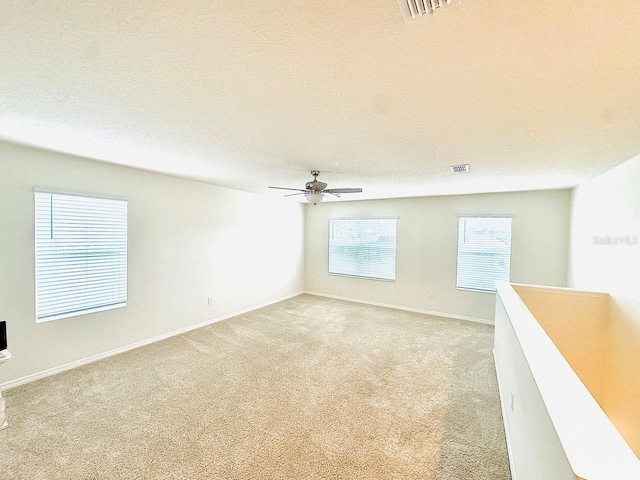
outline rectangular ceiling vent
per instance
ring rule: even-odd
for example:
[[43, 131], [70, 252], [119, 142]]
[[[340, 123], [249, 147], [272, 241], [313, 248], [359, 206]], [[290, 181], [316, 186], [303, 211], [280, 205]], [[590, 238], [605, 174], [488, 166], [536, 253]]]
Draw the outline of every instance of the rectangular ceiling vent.
[[415, 19], [427, 13], [433, 15], [436, 9], [440, 8], [443, 4], [450, 4], [452, 0], [398, 0], [398, 3], [405, 19], [406, 20]]
[[468, 164], [461, 164], [459, 165], [454, 165], [450, 167], [452, 172], [455, 173], [466, 173], [470, 172], [470, 165]]

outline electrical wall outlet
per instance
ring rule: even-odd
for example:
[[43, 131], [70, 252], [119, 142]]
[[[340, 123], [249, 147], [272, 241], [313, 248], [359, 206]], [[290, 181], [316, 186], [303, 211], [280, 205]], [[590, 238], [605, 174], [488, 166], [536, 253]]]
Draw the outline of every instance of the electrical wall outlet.
[[428, 299], [433, 299], [433, 294], [432, 292], [428, 292]]
[[515, 396], [513, 392], [511, 393], [511, 397], [510, 408], [512, 412], [514, 410]]
[[207, 298], [208, 305], [213, 305], [213, 297], [208, 297], [208, 300]]

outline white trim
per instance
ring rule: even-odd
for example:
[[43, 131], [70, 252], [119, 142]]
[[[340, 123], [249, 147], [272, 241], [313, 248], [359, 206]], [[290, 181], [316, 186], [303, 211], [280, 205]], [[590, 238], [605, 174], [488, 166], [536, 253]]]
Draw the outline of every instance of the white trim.
[[597, 298], [609, 297], [609, 294], [603, 292], [584, 290], [577, 290], [572, 288], [562, 287], [541, 286], [525, 284], [511, 283], [509, 284], [517, 291], [533, 291], [543, 293], [558, 295], [575, 296]]
[[137, 348], [194, 330], [215, 323], [240, 315], [301, 295], [305, 291], [301, 291], [273, 300], [272, 300], [237, 311], [226, 314], [192, 325], [188, 326], [146, 339], [120, 347], [98, 354], [61, 365], [0, 384], [0, 392], [9, 389], [44, 378], [78, 367], [122, 353]]
[[428, 310], [393, 304], [388, 304], [360, 299], [340, 296], [311, 291], [304, 291], [303, 293], [311, 295], [329, 298], [346, 301], [370, 305], [377, 306], [418, 313], [441, 317], [467, 321], [489, 325], [494, 325], [493, 321], [485, 319], [454, 314]]
[[494, 361], [494, 365], [496, 373], [498, 389], [505, 434], [508, 456], [510, 467], [511, 480], [517, 480], [513, 458], [512, 448], [509, 433], [510, 429], [508, 428], [507, 421], [506, 409], [501, 388], [500, 387], [500, 377], [496, 355], [495, 349], [492, 349], [492, 354]]
[[50, 321], [54, 321], [62, 319], [91, 314], [114, 309], [127, 307], [127, 301], [120, 303], [94, 308], [82, 310], [56, 315], [45, 317], [40, 318], [36, 317], [36, 323], [45, 323]]
[[513, 214], [458, 214], [457, 218], [463, 218], [470, 217], [474, 218], [478, 217], [495, 218], [513, 218]]
[[336, 273], [328, 272], [328, 275], [340, 277], [353, 278], [367, 280], [379, 281], [384, 282], [391, 282], [391, 283], [395, 282], [395, 278], [393, 279], [389, 279], [373, 277], [362, 276], [347, 274]]
[[79, 191], [70, 191], [57, 189], [53, 188], [43, 187], [33, 187], [33, 193], [55, 194], [59, 195], [76, 196], [86, 197], [109, 200], [116, 200], [120, 201], [129, 202], [128, 198], [120, 196], [116, 196], [105, 194], [89, 192]]

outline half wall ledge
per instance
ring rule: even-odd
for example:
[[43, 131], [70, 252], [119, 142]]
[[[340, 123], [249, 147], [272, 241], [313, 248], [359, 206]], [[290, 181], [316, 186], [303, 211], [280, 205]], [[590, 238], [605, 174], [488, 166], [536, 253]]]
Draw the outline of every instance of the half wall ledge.
[[636, 480], [640, 479], [640, 461], [597, 401], [601, 394], [605, 349], [598, 336], [604, 337], [607, 330], [609, 295], [605, 293], [497, 282], [494, 354], [513, 480]]

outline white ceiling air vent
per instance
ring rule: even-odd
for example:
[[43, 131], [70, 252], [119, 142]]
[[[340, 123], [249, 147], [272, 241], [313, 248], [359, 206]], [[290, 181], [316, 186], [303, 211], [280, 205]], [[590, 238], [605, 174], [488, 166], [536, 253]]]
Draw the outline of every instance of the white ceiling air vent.
[[440, 8], [443, 4], [450, 4], [452, 0], [397, 0], [405, 20], [415, 19], [428, 13], [433, 15], [436, 9]]
[[459, 165], [454, 165], [450, 167], [453, 174], [454, 173], [466, 173], [470, 172], [470, 165], [468, 164], [461, 164]]

